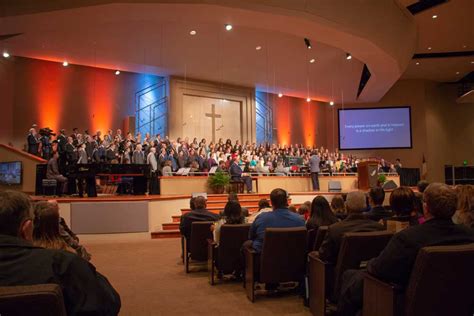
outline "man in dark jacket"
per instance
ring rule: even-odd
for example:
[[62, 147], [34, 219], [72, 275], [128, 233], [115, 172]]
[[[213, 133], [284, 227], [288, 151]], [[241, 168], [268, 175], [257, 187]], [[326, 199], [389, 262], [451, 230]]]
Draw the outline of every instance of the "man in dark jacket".
[[119, 295], [105, 277], [96, 271], [94, 266], [75, 254], [59, 250], [54, 250], [33, 246], [31, 242], [33, 230], [33, 215], [31, 203], [28, 197], [24, 193], [13, 191], [5, 191], [0, 193], [0, 286], [12, 286], [54, 283], [60, 285], [64, 298], [65, 307], [68, 315], [117, 315], [120, 309], [121, 303]]
[[183, 236], [185, 236], [186, 240], [189, 241], [191, 235], [191, 231], [192, 223], [198, 221], [215, 221], [219, 220], [219, 215], [208, 211], [206, 208], [207, 207], [206, 200], [203, 196], [198, 196], [192, 199], [191, 208], [191, 212], [185, 214], [181, 216], [180, 225], [180, 231]]
[[233, 159], [229, 169], [229, 172], [232, 180], [237, 181], [241, 181], [245, 183], [247, 190], [248, 193], [252, 193], [252, 179], [251, 177], [247, 175], [243, 175], [243, 171], [242, 170], [238, 164], [238, 155], [236, 155]]
[[[456, 192], [446, 184], [434, 183], [429, 185], [424, 194], [424, 211], [425, 223], [407, 228], [394, 235], [386, 247], [379, 256], [369, 261], [367, 268], [368, 273], [386, 282], [397, 284], [406, 288], [419, 250], [424, 247], [440, 245], [452, 245], [470, 243], [474, 243], [474, 232], [468, 228], [461, 225], [455, 225], [451, 219], [456, 210], [457, 202]], [[361, 270], [349, 270], [344, 273], [340, 299], [338, 305], [338, 315], [354, 315], [362, 308], [363, 292], [363, 276]]]
[[39, 141], [37, 138], [36, 130], [34, 128], [30, 128], [29, 133], [27, 137], [28, 150], [28, 153], [35, 155], [39, 155]]
[[319, 251], [319, 256], [321, 260], [335, 264], [337, 259], [342, 240], [343, 234], [350, 232], [365, 232], [380, 231], [384, 230], [384, 226], [365, 217], [362, 213], [366, 208], [366, 198], [364, 193], [360, 191], [349, 192], [346, 199], [346, 208], [349, 215], [342, 221], [329, 226], [328, 231], [322, 244]]
[[380, 220], [389, 218], [393, 216], [392, 212], [386, 209], [383, 205], [385, 197], [385, 193], [383, 187], [374, 187], [369, 192], [369, 203], [371, 208], [370, 211], [365, 214], [367, 217], [375, 221], [380, 221]]

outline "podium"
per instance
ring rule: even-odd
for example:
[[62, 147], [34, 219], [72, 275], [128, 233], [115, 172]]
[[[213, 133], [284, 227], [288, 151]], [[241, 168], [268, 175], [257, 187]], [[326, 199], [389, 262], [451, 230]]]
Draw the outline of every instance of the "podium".
[[359, 190], [367, 190], [377, 186], [378, 178], [378, 161], [363, 161], [358, 164], [357, 168], [358, 174], [358, 186]]

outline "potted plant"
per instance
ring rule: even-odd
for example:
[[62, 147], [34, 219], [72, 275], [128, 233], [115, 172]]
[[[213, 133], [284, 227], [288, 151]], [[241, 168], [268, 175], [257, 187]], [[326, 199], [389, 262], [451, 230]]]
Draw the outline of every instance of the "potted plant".
[[220, 194], [224, 193], [225, 191], [226, 186], [228, 186], [230, 182], [230, 176], [226, 173], [219, 171], [217, 171], [214, 175], [210, 175], [207, 182], [208, 186], [208, 187], [213, 193]]
[[383, 174], [381, 174], [378, 176], [377, 185], [381, 187], [387, 180], [386, 176]]

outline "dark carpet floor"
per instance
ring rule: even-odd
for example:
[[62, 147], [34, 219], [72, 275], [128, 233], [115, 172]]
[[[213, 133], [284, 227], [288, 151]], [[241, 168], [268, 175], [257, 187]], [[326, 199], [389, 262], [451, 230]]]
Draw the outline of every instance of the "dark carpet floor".
[[207, 272], [201, 271], [186, 274], [180, 258], [180, 241], [175, 239], [151, 240], [114, 241], [84, 241], [84, 244], [93, 256], [92, 262], [110, 281], [121, 295], [122, 303], [121, 315], [310, 315], [309, 309], [303, 306], [301, 298], [294, 294], [283, 295], [276, 297], [259, 296], [254, 304], [248, 301], [241, 283], [232, 282], [210, 286], [208, 282]]

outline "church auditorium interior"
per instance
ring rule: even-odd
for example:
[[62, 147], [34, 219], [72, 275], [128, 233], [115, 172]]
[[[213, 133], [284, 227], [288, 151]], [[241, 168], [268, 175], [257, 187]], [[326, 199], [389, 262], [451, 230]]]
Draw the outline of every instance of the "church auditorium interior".
[[0, 0], [0, 315], [284, 315], [474, 316], [474, 100], [474, 0], [379, 0], [375, 1], [321, 0], [80, 0]]

